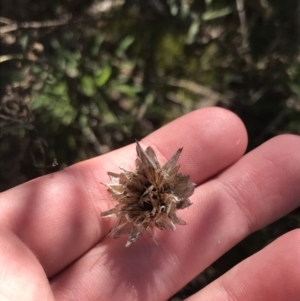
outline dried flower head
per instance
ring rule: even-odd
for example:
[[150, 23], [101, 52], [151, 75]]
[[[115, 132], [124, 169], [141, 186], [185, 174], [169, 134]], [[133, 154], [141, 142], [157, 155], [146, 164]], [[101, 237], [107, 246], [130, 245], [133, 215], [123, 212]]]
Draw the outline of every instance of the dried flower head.
[[136, 168], [136, 172], [131, 172], [119, 167], [123, 171], [119, 174], [108, 172], [112, 183], [106, 185], [111, 196], [119, 203], [113, 208], [100, 214], [103, 217], [118, 217], [118, 220], [111, 232], [114, 238], [118, 238], [124, 234], [130, 234], [126, 247], [136, 240], [144, 231], [156, 227], [161, 230], [166, 229], [175, 230], [175, 224], [185, 225], [187, 223], [176, 215], [176, 211], [187, 207], [191, 205], [189, 198], [193, 193], [195, 184], [190, 181], [189, 175], [178, 173], [179, 167], [177, 164], [178, 159], [182, 151], [181, 147], [165, 165], [161, 167], [153, 149], [149, 147], [144, 151], [137, 141], [136, 149], [137, 151]]

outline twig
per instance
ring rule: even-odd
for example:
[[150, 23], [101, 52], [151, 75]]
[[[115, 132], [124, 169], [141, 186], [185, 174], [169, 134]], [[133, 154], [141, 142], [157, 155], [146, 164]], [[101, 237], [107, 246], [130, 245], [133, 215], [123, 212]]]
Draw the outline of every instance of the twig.
[[210, 99], [211, 102], [214, 106], [217, 102], [221, 102], [227, 105], [231, 103], [230, 99], [229, 99], [221, 94], [212, 90], [212, 89], [205, 87], [197, 83], [191, 81], [180, 79], [182, 80], [173, 79], [169, 79], [167, 83], [168, 84], [172, 86], [173, 86], [186, 89], [196, 94], [201, 95]]
[[0, 23], [8, 24], [12, 24], [14, 21], [10, 19], [4, 17], [0, 17]]
[[101, 153], [101, 145], [95, 134], [92, 129], [88, 126], [84, 126], [82, 127], [81, 128], [82, 132], [85, 137], [86, 138], [88, 142], [92, 144], [96, 153], [96, 154], [100, 155]]
[[0, 34], [3, 34], [9, 32], [14, 31], [20, 28], [30, 28], [35, 29], [48, 27], [52, 27], [61, 26], [66, 24], [70, 21], [71, 17], [72, 16], [68, 16], [63, 19], [57, 20], [50, 20], [39, 22], [34, 22], [36, 21], [30, 22], [21, 22], [19, 23], [15, 21], [7, 22], [10, 20], [9, 19], [1, 17], [0, 20], [1, 23], [5, 23], [9, 25], [7, 25], [0, 27]]
[[242, 51], [246, 61], [250, 64], [252, 62], [250, 54], [249, 37], [249, 30], [246, 16], [244, 4], [244, 0], [236, 0], [236, 4], [239, 18], [241, 28], [242, 44]]
[[25, 124], [25, 122], [11, 117], [3, 115], [4, 114], [0, 114], [0, 120], [2, 117], [2, 119], [13, 122], [21, 124]]

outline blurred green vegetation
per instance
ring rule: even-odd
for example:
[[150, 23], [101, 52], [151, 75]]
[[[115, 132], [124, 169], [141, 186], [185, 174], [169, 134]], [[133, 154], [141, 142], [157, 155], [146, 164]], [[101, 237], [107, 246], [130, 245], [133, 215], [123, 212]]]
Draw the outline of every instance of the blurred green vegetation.
[[[300, 134], [300, 22], [299, 1], [253, 0], [158, 0], [144, 1], [134, 0], [44, 1], [38, 4], [31, 0], [3, 0], [1, 4], [0, 105], [0, 153], [1, 159], [0, 190], [4, 190], [33, 178], [133, 142], [181, 115], [198, 108], [209, 106], [221, 106], [231, 110], [240, 116], [246, 125], [249, 135], [249, 151], [275, 135], [286, 133]], [[272, 225], [252, 235], [224, 256], [171, 299], [180, 300], [202, 287], [241, 260], [259, 249], [284, 232], [299, 226], [299, 210]], [[59, 161], [59, 166], [52, 166], [55, 158]]]

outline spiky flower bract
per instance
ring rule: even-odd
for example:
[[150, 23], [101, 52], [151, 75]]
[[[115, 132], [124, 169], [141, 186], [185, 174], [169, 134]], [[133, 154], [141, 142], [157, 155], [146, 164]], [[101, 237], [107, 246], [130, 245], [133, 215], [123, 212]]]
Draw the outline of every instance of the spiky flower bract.
[[119, 217], [111, 233], [115, 239], [125, 234], [131, 235], [126, 243], [126, 247], [136, 240], [144, 231], [155, 227], [159, 228], [160, 230], [167, 229], [175, 230], [175, 224], [185, 225], [187, 223], [176, 215], [177, 209], [183, 209], [191, 205], [189, 198], [193, 193], [195, 184], [190, 181], [189, 175], [178, 173], [179, 167], [177, 163], [179, 157], [182, 151], [182, 148], [178, 150], [166, 164], [161, 167], [154, 151], [150, 146], [144, 151], [137, 141], [136, 149], [137, 153], [136, 168], [134, 172], [128, 171], [120, 167], [122, 172], [119, 174], [107, 172], [112, 182], [106, 185], [110, 194], [118, 203], [115, 207], [101, 214], [102, 217]]

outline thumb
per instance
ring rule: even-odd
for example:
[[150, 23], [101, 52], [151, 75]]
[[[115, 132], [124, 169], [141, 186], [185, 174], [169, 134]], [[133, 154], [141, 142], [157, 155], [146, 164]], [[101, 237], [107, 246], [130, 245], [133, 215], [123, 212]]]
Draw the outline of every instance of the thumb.
[[0, 292], [1, 300], [8, 300], [12, 301], [17, 300], [31, 301], [36, 300], [41, 300], [50, 301], [54, 300], [47, 278], [42, 267], [32, 252], [14, 233], [5, 228], [0, 228], [0, 273], [1, 277], [0, 286]]

